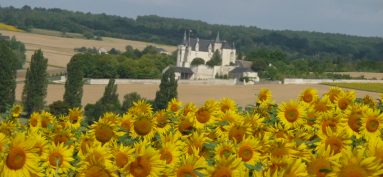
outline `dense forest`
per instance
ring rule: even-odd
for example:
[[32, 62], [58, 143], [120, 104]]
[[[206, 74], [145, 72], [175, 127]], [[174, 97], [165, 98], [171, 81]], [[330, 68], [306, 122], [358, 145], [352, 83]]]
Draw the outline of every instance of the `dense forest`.
[[[72, 32], [81, 33], [85, 38], [98, 39], [103, 36], [107, 36], [174, 45], [180, 42], [186, 30], [192, 30], [191, 36], [207, 39], [214, 39], [217, 33], [220, 32], [221, 38], [234, 43], [238, 51], [238, 57], [254, 62], [253, 69], [259, 72], [262, 78], [277, 79], [285, 77], [323, 77], [323, 72], [355, 71], [383, 72], [383, 38], [377, 37], [363, 37], [337, 34], [297, 31], [279, 31], [262, 29], [251, 26], [236, 26], [209, 24], [204, 21], [170, 18], [155, 16], [138, 16], [136, 19], [104, 14], [95, 14], [56, 9], [34, 8], [24, 6], [23, 8], [5, 7], [0, 7], [0, 21], [28, 31], [33, 28], [40, 28], [60, 31], [64, 33]], [[136, 76], [144, 79], [147, 76]], [[140, 65], [137, 61], [134, 65]]]

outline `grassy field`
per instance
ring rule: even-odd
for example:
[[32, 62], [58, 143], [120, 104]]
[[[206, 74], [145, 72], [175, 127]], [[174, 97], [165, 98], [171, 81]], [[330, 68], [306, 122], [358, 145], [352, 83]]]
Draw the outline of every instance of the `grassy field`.
[[334, 86], [345, 88], [353, 89], [358, 90], [368, 91], [373, 92], [383, 93], [383, 83], [324, 83], [325, 85]]

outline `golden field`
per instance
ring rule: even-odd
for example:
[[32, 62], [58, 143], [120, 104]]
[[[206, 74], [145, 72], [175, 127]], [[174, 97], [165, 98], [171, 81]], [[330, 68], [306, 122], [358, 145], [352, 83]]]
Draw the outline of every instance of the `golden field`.
[[382, 104], [383, 94], [377, 101], [367, 96], [359, 100], [355, 92], [338, 88], [330, 88], [323, 92], [310, 88], [302, 90], [289, 101], [275, 104], [274, 95], [269, 89], [260, 89], [254, 99], [255, 105], [246, 110], [240, 110], [231, 98], [215, 99], [204, 99], [203, 104], [185, 103], [173, 98], [163, 110], [153, 111], [152, 106], [143, 100], [138, 101], [122, 114], [110, 112], [104, 114], [89, 126], [81, 108], [69, 109], [68, 114], [56, 116], [44, 111], [32, 113], [24, 124], [19, 119], [23, 109], [21, 105], [14, 105], [10, 111], [2, 116], [0, 124], [0, 176], [25, 177], [47, 176], [108, 177], [263, 177], [378, 177], [383, 175], [383, 142], [382, 137], [383, 121]]
[[0, 30], [1, 34], [9, 36], [15, 36], [17, 40], [21, 41], [26, 45], [27, 53], [27, 61], [30, 61], [32, 55], [35, 50], [40, 49], [43, 51], [45, 57], [48, 58], [48, 65], [52, 66], [61, 67], [65, 67], [75, 53], [74, 48], [86, 47], [91, 48], [95, 47], [98, 48], [103, 48], [109, 51], [111, 48], [115, 48], [119, 50], [124, 51], [126, 46], [130, 45], [140, 50], [144, 49], [147, 45], [154, 45], [161, 48], [165, 49], [167, 51], [172, 52], [176, 50], [176, 46], [159, 45], [146, 42], [119, 39], [113, 38], [103, 37], [101, 41], [94, 40], [90, 40], [78, 38], [68, 38], [56, 36], [52, 35], [52, 36], [41, 34]]

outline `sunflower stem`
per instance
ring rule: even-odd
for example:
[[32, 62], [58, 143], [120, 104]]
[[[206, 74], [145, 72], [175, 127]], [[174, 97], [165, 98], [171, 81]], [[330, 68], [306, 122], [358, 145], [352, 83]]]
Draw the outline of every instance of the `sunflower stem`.
[[58, 173], [60, 160], [58, 157], [56, 160], [56, 166], [55, 177], [59, 177]]

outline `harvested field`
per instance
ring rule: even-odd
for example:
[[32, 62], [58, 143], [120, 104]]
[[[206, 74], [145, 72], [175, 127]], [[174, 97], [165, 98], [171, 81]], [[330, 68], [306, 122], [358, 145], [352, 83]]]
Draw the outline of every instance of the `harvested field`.
[[339, 74], [343, 74], [350, 75], [350, 76], [355, 78], [356, 77], [360, 77], [364, 76], [364, 78], [369, 79], [375, 79], [382, 80], [383, 78], [383, 73], [366, 72], [335, 72], [333, 73]]
[[[269, 84], [256, 84], [258, 85], [244, 86], [240, 85], [236, 86], [225, 86], [193, 85], [178, 85], [178, 91], [179, 99], [183, 102], [193, 102], [198, 105], [203, 104], [208, 99], [212, 98], [219, 99], [225, 97], [233, 98], [240, 106], [245, 106], [249, 104], [254, 104], [256, 99], [256, 94], [259, 94], [261, 88], [267, 88], [271, 90], [273, 95], [274, 100], [278, 103], [282, 101], [289, 101], [290, 99], [294, 99], [306, 88], [311, 87], [317, 89], [319, 94], [322, 94], [328, 91], [329, 86], [323, 85], [291, 85]], [[155, 93], [160, 87], [156, 84], [128, 84], [124, 85], [118, 85], [118, 92], [121, 101], [124, 95], [131, 92], [136, 92], [145, 98], [154, 99]], [[102, 95], [104, 91], [105, 85], [84, 85], [84, 92], [82, 101], [83, 105], [90, 103], [95, 103]], [[48, 88], [48, 95], [46, 100], [48, 104], [58, 100], [62, 100], [64, 92], [64, 85], [50, 84]], [[374, 98], [379, 98], [379, 93], [360, 91], [356, 91], [358, 97], [362, 97], [366, 95], [370, 95]], [[16, 99], [20, 101], [23, 84], [21, 83], [17, 85], [16, 94], [17, 94]]]
[[[91, 48], [95, 47], [98, 48], [104, 48], [107, 50], [114, 48], [124, 51], [126, 46], [129, 45], [141, 50], [150, 45], [154, 45], [161, 48], [165, 49], [167, 51], [172, 52], [176, 50], [176, 46], [158, 45], [145, 42], [127, 40], [112, 38], [105, 37], [102, 41], [82, 39], [78, 38], [67, 38], [56, 36], [51, 36], [31, 33], [0, 30], [0, 33], [7, 36], [15, 36], [17, 40], [21, 41], [26, 45], [27, 53], [27, 61], [30, 61], [32, 55], [35, 50], [40, 49], [44, 52], [44, 56], [48, 59], [48, 63], [50, 66], [65, 67], [75, 53], [74, 48], [86, 47]], [[26, 66], [27, 68], [28, 62]]]

